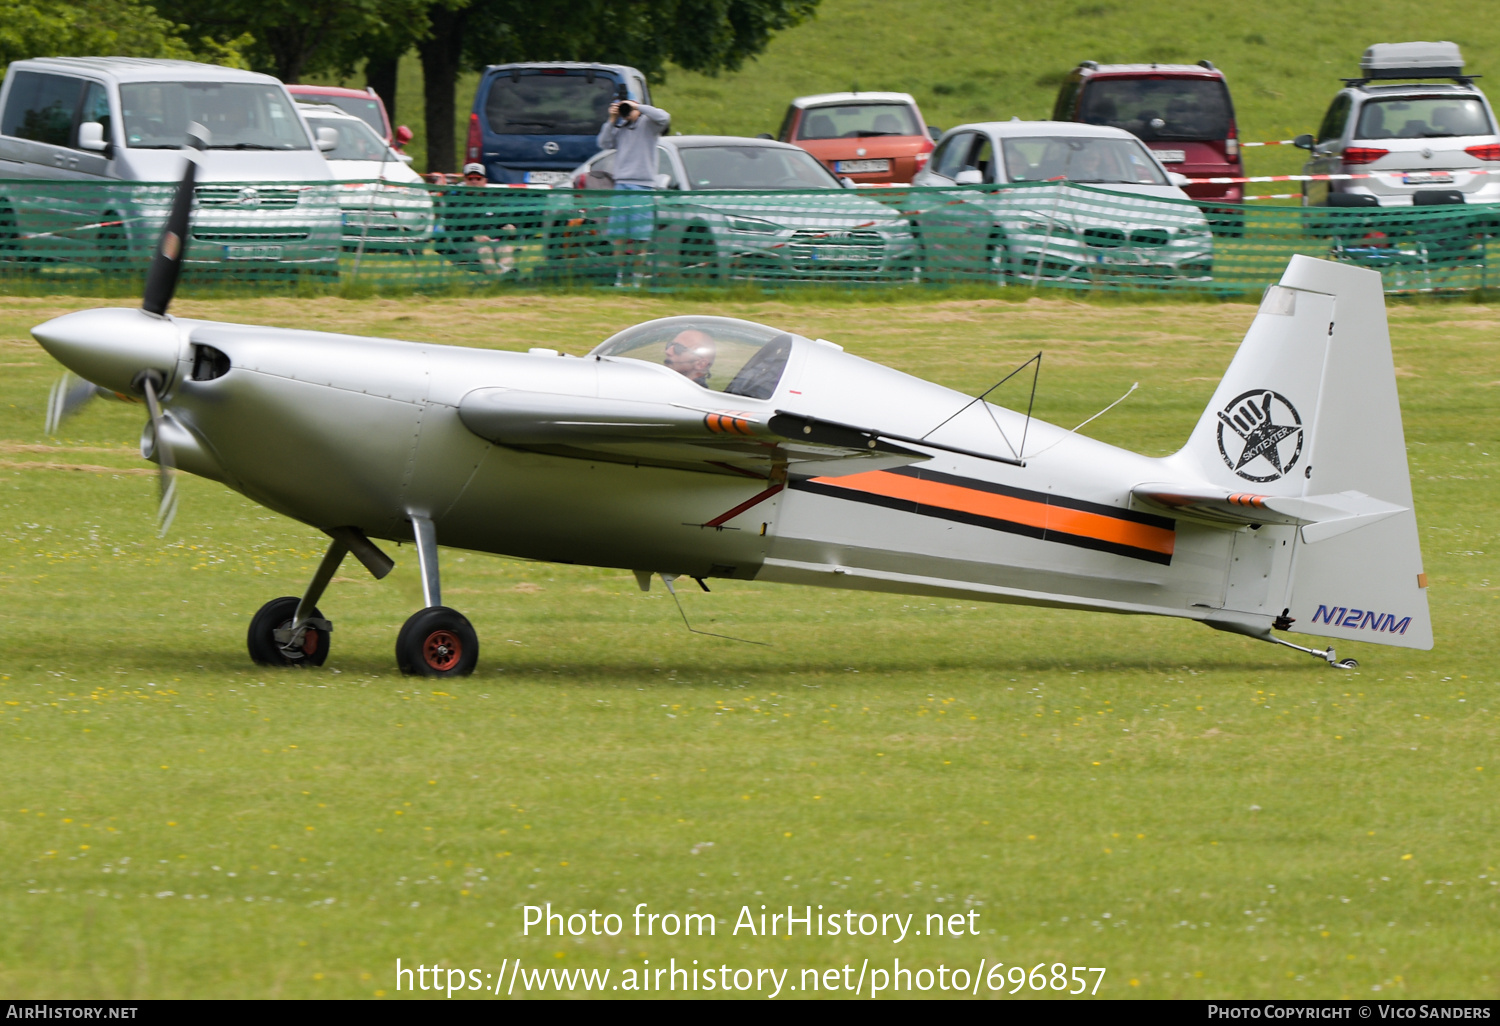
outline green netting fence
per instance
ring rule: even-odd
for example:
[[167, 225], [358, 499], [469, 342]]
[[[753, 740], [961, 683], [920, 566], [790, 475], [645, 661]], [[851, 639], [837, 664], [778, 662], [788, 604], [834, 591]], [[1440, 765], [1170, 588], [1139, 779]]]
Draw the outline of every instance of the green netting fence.
[[[1229, 205], [1187, 202], [1068, 182], [953, 187], [743, 192], [556, 190], [356, 182], [270, 183], [200, 183], [187, 253], [183, 291], [241, 287], [360, 288], [391, 292], [497, 288], [620, 287], [666, 290], [751, 284], [765, 288], [977, 285], [1012, 288], [1149, 289], [1226, 294], [1256, 293], [1278, 278], [1293, 253], [1331, 258], [1380, 271], [1389, 293], [1489, 288], [1487, 248], [1500, 230], [1500, 206], [1455, 204], [1388, 208]], [[0, 180], [0, 292], [138, 292], [175, 186], [170, 183]]]

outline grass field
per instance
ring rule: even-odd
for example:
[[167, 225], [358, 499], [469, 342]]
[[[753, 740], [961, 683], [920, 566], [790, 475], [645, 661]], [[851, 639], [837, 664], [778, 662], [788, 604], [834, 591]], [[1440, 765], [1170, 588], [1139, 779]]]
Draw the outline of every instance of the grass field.
[[[1048, 118], [1061, 80], [1079, 61], [1192, 63], [1209, 58], [1228, 76], [1243, 140], [1280, 140], [1314, 130], [1345, 76], [1357, 74], [1359, 56], [1369, 43], [1420, 39], [1457, 41], [1472, 72], [1495, 75], [1494, 54], [1500, 50], [1500, 21], [1477, 16], [1473, 2], [1433, 0], [1418, 5], [1392, 0], [1330, 0], [1316, 5], [1286, 0], [1234, 6], [1147, 0], [1129, 3], [1076, 0], [1051, 5], [1016, 0], [955, 0], [938, 6], [918, 0], [822, 0], [814, 19], [774, 37], [768, 51], [736, 73], [712, 77], [669, 69], [665, 82], [652, 88], [655, 101], [673, 113], [675, 131], [745, 135], [776, 131], [791, 97], [857, 88], [913, 93], [929, 123], [946, 128], [968, 121]], [[418, 133], [411, 150], [424, 167], [425, 143], [420, 65], [410, 57], [403, 64], [396, 115]], [[1299, 172], [1306, 154], [1290, 146], [1246, 150], [1250, 174], [1278, 174]], [[478, 75], [468, 74], [458, 83], [456, 136], [461, 147]], [[1294, 188], [1261, 186], [1251, 192], [1289, 192]], [[358, 75], [346, 84], [363, 85]]]
[[[1499, 910], [1500, 488], [1500, 307], [1449, 301], [1393, 306], [1392, 326], [1437, 642], [1431, 653], [1340, 644], [1363, 665], [1351, 672], [1187, 623], [728, 582], [683, 599], [697, 626], [772, 643], [766, 648], [688, 635], [660, 587], [644, 596], [628, 574], [445, 552], [445, 598], [472, 618], [484, 647], [476, 676], [438, 685], [399, 677], [392, 652], [396, 627], [421, 602], [410, 549], [383, 583], [348, 565], [321, 605], [338, 626], [328, 667], [308, 674], [259, 670], [244, 655], [244, 625], [262, 601], [301, 590], [321, 551], [317, 536], [209, 482], [184, 479], [181, 511], [167, 541], [154, 538], [154, 470], [134, 453], [140, 409], [97, 402], [51, 441], [40, 431], [47, 387], [59, 369], [26, 336], [31, 324], [92, 301], [0, 297], [0, 987], [10, 997], [396, 997], [395, 962], [496, 973], [518, 956], [526, 968], [642, 969], [671, 963], [785, 970], [882, 967], [1104, 966], [1102, 997], [1500, 997], [1495, 921]], [[1140, 391], [1087, 432], [1153, 455], [1185, 440], [1254, 311], [1242, 304], [1025, 300], [839, 303], [558, 296], [453, 300], [257, 299], [179, 302], [178, 313], [511, 348], [545, 344], [578, 354], [631, 321], [709, 307], [841, 342], [853, 352], [974, 392], [1043, 347], [1038, 415], [1071, 427], [1140, 381]], [[742, 906], [884, 913], [976, 913], [973, 936], [781, 938], [731, 934]], [[621, 937], [521, 937], [523, 904], [625, 915]], [[642, 901], [650, 912], [715, 914], [715, 937], [632, 937], [629, 914]]]

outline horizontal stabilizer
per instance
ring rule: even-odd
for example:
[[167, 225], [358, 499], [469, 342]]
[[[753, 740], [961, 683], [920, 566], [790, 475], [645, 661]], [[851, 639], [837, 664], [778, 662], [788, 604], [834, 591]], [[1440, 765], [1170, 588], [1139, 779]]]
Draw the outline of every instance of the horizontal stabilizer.
[[1406, 511], [1406, 507], [1376, 499], [1357, 491], [1298, 497], [1239, 492], [1208, 486], [1179, 486], [1161, 483], [1146, 483], [1132, 489], [1133, 499], [1142, 506], [1233, 528], [1249, 525], [1300, 525], [1303, 542], [1311, 543], [1333, 537]]

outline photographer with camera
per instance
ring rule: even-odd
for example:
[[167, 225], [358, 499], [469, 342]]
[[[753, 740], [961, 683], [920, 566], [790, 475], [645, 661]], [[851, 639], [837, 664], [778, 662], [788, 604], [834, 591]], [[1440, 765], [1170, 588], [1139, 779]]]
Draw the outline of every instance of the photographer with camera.
[[[648, 193], [654, 190], [658, 164], [657, 142], [670, 126], [670, 115], [662, 109], [621, 97], [610, 105], [606, 122], [601, 128], [596, 140], [600, 149], [614, 148], [613, 189], [625, 193]], [[652, 235], [654, 206], [649, 196], [618, 195], [612, 199], [607, 232], [614, 241], [622, 283], [627, 268], [633, 271], [644, 255]]]

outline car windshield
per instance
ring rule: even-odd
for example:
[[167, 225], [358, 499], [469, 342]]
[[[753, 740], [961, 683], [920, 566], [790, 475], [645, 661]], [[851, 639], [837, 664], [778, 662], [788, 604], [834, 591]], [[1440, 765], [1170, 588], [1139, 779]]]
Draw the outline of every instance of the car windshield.
[[860, 103], [847, 105], [814, 107], [805, 110], [797, 138], [801, 140], [818, 140], [883, 136], [919, 136], [923, 130], [912, 107], [903, 103]]
[[692, 190], [815, 189], [838, 189], [842, 185], [817, 159], [801, 149], [748, 145], [727, 145], [721, 146], [683, 147], [679, 150]]
[[210, 132], [209, 149], [282, 150], [305, 150], [311, 148], [306, 131], [280, 86], [251, 83], [155, 82], [120, 85], [120, 93], [126, 141], [130, 148], [179, 148], [185, 144], [188, 125], [195, 122], [205, 126]]
[[1362, 140], [1410, 138], [1436, 138], [1489, 135], [1495, 132], [1482, 102], [1476, 97], [1435, 96], [1367, 100], [1360, 112], [1355, 138]]
[[1081, 183], [1092, 183], [1165, 185], [1169, 184], [1155, 162], [1136, 140], [1121, 138], [1053, 137], [1025, 137], [1002, 139], [1002, 148], [1008, 179], [1013, 182], [1066, 180]]
[[379, 135], [383, 138], [387, 130], [382, 114], [379, 101], [372, 97], [356, 97], [340, 95], [303, 94], [308, 101], [330, 104], [349, 114], [358, 117], [369, 125]]
[[492, 78], [485, 104], [485, 115], [491, 131], [498, 134], [521, 135], [595, 135], [604, 123], [609, 105], [616, 97], [617, 85], [613, 79], [602, 75], [588, 76], [584, 74], [520, 72], [513, 76], [504, 72]]
[[323, 152], [328, 160], [347, 160], [381, 162], [395, 162], [400, 160], [368, 124], [362, 121], [347, 118], [321, 117], [310, 113], [306, 119], [315, 133], [322, 128], [333, 128], [338, 134], [338, 144], [333, 150]]
[[792, 349], [793, 335], [778, 329], [738, 319], [704, 316], [680, 316], [652, 321], [624, 330], [598, 346], [590, 355], [634, 359], [670, 368], [699, 385], [711, 390], [765, 400], [774, 394]]
[[1230, 137], [1232, 117], [1228, 91], [1223, 81], [1215, 78], [1185, 77], [1154, 77], [1132, 78], [1100, 77], [1087, 82], [1079, 109], [1079, 120], [1085, 123], [1121, 128], [1145, 140], [1221, 140]]

